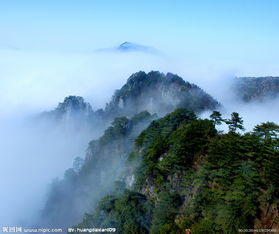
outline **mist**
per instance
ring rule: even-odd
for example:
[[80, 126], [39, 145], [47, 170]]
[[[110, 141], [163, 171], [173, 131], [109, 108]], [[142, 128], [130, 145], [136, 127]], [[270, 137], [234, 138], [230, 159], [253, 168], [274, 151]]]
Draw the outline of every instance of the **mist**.
[[[85, 157], [88, 144], [92, 139], [96, 139], [101, 136], [105, 128], [94, 131], [85, 125], [77, 130], [68, 126], [42, 121], [34, 121], [35, 116], [42, 112], [53, 110], [67, 95], [79, 95], [92, 105], [93, 109], [104, 108], [116, 89], [120, 88], [126, 81], [131, 74], [140, 70], [146, 71], [155, 70], [176, 73], [185, 80], [198, 85], [221, 103], [222, 107], [221, 111], [225, 118], [229, 118], [231, 112], [237, 112], [243, 117], [246, 130], [252, 130], [255, 124], [268, 121], [277, 122], [279, 111], [273, 107], [278, 105], [279, 100], [266, 100], [262, 102], [243, 103], [235, 95], [232, 90], [233, 80], [235, 76], [240, 74], [234, 69], [216, 65], [214, 69], [208, 65], [204, 66], [199, 66], [197, 61], [189, 64], [189, 57], [184, 60], [174, 59], [173, 55], [169, 56], [139, 52], [120, 53], [116, 52], [57, 52], [14, 50], [6, 49], [1, 51], [2, 55], [0, 59], [0, 137], [1, 163], [3, 167], [0, 173], [0, 185], [3, 189], [0, 198], [1, 206], [0, 225], [33, 225], [46, 201], [49, 184], [56, 178], [62, 178], [66, 169], [71, 167], [75, 157]], [[200, 116], [207, 116], [211, 113], [204, 113]]]
[[243, 118], [243, 122], [245, 129], [245, 131], [252, 131], [255, 126], [262, 123], [269, 121], [269, 122], [273, 122], [277, 124], [279, 124], [278, 118], [279, 114], [279, 111], [277, 107], [279, 103], [279, 99], [277, 98], [275, 99], [267, 98], [263, 101], [253, 101], [249, 103], [245, 103], [238, 101], [233, 101], [229, 103], [227, 103], [226, 107], [223, 111], [223, 116], [226, 118], [230, 118], [230, 114], [233, 112], [238, 112], [241, 117]]
[[32, 111], [49, 110], [59, 101], [63, 100], [65, 96], [72, 94], [83, 96], [86, 100], [90, 102], [94, 109], [103, 107], [105, 102], [108, 102], [112, 94], [120, 85], [124, 84], [129, 76], [136, 71], [143, 70], [159, 70], [167, 62], [164, 58], [151, 54], [132, 52], [128, 53], [106, 52], [108, 53], [92, 52], [83, 53], [67, 52], [27, 51], [21, 50], [2, 50], [0, 59], [1, 75], [0, 83], [1, 101], [1, 114], [10, 111], [28, 112]]
[[0, 136], [1, 162], [2, 166], [0, 178], [0, 184], [3, 189], [0, 196], [1, 203], [0, 226], [25, 224], [23, 225], [31, 225], [37, 217], [45, 202], [48, 186], [55, 177], [62, 178], [66, 169], [72, 167], [73, 159], [78, 156], [84, 158], [89, 141], [100, 136], [101, 132], [96, 129], [95, 131], [85, 125], [76, 129], [70, 127], [74, 124], [52, 123], [46, 120], [36, 121], [37, 116], [42, 112], [53, 110], [67, 95], [79, 95], [84, 97], [86, 101], [90, 102], [94, 110], [98, 108], [103, 108], [110, 99], [115, 90], [123, 85], [130, 74], [139, 70], [155, 68], [159, 69], [161, 59], [157, 56], [135, 53], [126, 54], [116, 53], [64, 53], [16, 50], [7, 50], [1, 50], [0, 67]]
[[[200, 79], [196, 80], [197, 84], [204, 88], [204, 90], [211, 94], [222, 105], [219, 110], [222, 114], [224, 119], [229, 119], [232, 112], [237, 112], [242, 117], [245, 131], [243, 132], [252, 131], [255, 126], [262, 123], [269, 121], [274, 123], [279, 124], [278, 118], [279, 114], [279, 109], [275, 107], [279, 106], [279, 97], [264, 96], [258, 99], [253, 99], [248, 102], [242, 100], [241, 96], [237, 95], [236, 79], [237, 75], [236, 72], [228, 71], [227, 73], [223, 73], [217, 74], [215, 76], [208, 79]], [[206, 111], [200, 115], [203, 118], [208, 118], [211, 112]], [[221, 130], [228, 131], [228, 127], [224, 125], [221, 128]]]
[[65, 126], [57, 125], [52, 124], [46, 121], [36, 122], [33, 117], [26, 117], [18, 116], [15, 118], [11, 118], [1, 122], [1, 131], [0, 135], [1, 141], [0, 145], [1, 151], [1, 160], [3, 167], [1, 171], [1, 185], [3, 189], [1, 193], [1, 214], [0, 219], [2, 225], [26, 225], [32, 223], [41, 208], [45, 198], [47, 186], [54, 178], [63, 176], [64, 170], [72, 165], [73, 159], [75, 157], [84, 155], [87, 144], [89, 140], [97, 135], [93, 132], [89, 132], [83, 128], [78, 131], [69, 128], [65, 129]]

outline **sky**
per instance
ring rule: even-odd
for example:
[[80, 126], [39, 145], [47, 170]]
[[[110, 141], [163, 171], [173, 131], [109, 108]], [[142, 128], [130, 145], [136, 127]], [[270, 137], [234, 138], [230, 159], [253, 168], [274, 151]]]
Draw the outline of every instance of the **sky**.
[[279, 21], [278, 10], [279, 5], [278, 1], [245, 0], [223, 1], [198, 1], [149, 1], [145, 0], [135, 1], [82, 0], [78, 1], [64, 0], [56, 1], [0, 0], [0, 18], [1, 42], [2, 46], [30, 50], [51, 50], [88, 51], [102, 47], [107, 47], [119, 44], [125, 41], [131, 41], [151, 45], [167, 51], [188, 52], [189, 56], [204, 57], [215, 59], [223, 58], [232, 60], [236, 57], [243, 62], [260, 54], [271, 61], [277, 57], [279, 46], [277, 42], [279, 38], [278, 25]]
[[[143, 1], [120, 0], [116, 1], [100, 0], [81, 0], [77, 1], [65, 0], [49, 0], [45, 1], [25, 0], [0, 0], [0, 89], [2, 102], [17, 103], [18, 99], [23, 100], [21, 104], [28, 103], [36, 96], [38, 103], [47, 103], [46, 98], [52, 92], [52, 104], [67, 94], [78, 94], [90, 97], [89, 92], [111, 93], [115, 88], [120, 88], [130, 74], [140, 69], [147, 70], [159, 70], [163, 72], [173, 72], [194, 81], [196, 77], [205, 77], [210, 78], [227, 74], [234, 76], [275, 76], [279, 74], [278, 58], [279, 54], [279, 14], [279, 2], [270, 0], [264, 1], [260, 0], [208, 1], [197, 0], [193, 1], [180, 0], [170, 1]], [[113, 59], [109, 56], [99, 59], [93, 52], [101, 48], [112, 48], [126, 41], [132, 42], [153, 47], [162, 52], [163, 58], [151, 58], [146, 60], [145, 56], [129, 58], [129, 56]], [[98, 79], [105, 80], [112, 85], [110, 89], [101, 88]], [[11, 90], [17, 93], [21, 97], [13, 101]], [[102, 103], [95, 96], [97, 107]], [[113, 77], [117, 82], [107, 78], [109, 76]], [[110, 94], [104, 99], [108, 101]], [[130, 60], [136, 61], [131, 65]]]
[[[27, 205], [35, 202], [42, 203], [44, 188], [49, 181], [56, 176], [63, 174], [65, 168], [69, 167], [73, 158], [83, 154], [88, 141], [77, 134], [78, 139], [64, 136], [56, 131], [46, 134], [39, 134], [23, 121], [25, 115], [31, 115], [54, 109], [67, 95], [81, 95], [91, 104], [94, 110], [105, 106], [115, 90], [121, 88], [131, 74], [140, 70], [147, 71], [154, 70], [176, 73], [186, 80], [196, 84], [227, 106], [230, 111], [239, 111], [251, 125], [268, 120], [277, 121], [278, 115], [276, 108], [278, 101], [259, 107], [259, 105], [238, 107], [230, 98], [229, 87], [232, 76], [279, 76], [279, 0], [243, 0], [221, 1], [153, 0], [109, 0], [0, 0], [0, 160], [4, 166], [0, 176], [0, 186], [6, 188], [0, 197], [1, 207], [5, 207], [0, 214], [0, 221], [11, 222], [15, 213], [25, 214]], [[136, 52], [129, 53], [97, 52], [99, 49], [115, 47], [126, 41], [152, 47], [161, 52], [157, 54]], [[36, 191], [31, 197], [28, 191]], [[53, 166], [55, 160], [61, 161]], [[30, 167], [36, 162], [37, 167]], [[20, 212], [16, 208], [21, 205]]]

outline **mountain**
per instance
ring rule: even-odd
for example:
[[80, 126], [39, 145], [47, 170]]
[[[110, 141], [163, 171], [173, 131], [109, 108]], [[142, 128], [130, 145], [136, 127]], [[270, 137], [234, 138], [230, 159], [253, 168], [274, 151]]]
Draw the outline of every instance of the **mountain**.
[[[278, 175], [279, 169], [279, 126], [268, 121], [254, 127], [253, 131], [242, 134], [237, 131], [243, 130], [242, 120], [237, 113], [233, 113], [230, 119], [223, 119], [219, 112], [214, 111], [209, 119], [199, 119], [196, 114], [206, 110], [213, 110], [219, 107], [219, 103], [198, 87], [171, 73], [165, 74], [153, 71], [149, 73], [139, 72], [132, 75], [124, 86], [116, 92], [104, 110], [92, 112], [106, 121], [113, 120], [100, 137], [90, 141], [84, 159], [78, 158], [74, 160], [73, 167], [66, 170], [63, 179], [55, 180], [50, 187], [48, 198], [38, 225], [53, 227], [73, 227], [74, 233], [83, 233], [85, 228], [115, 228], [117, 233], [210, 233], [237, 233], [239, 229], [279, 229], [278, 217], [279, 193]], [[216, 125], [221, 122], [230, 130], [226, 133], [216, 130]], [[87, 110], [82, 101], [72, 110]], [[57, 109], [63, 113], [70, 108], [60, 104]]]
[[152, 71], [148, 73], [141, 71], [131, 75], [123, 86], [118, 90], [116, 90], [109, 103], [107, 103], [105, 108], [94, 111], [89, 103], [85, 102], [83, 98], [78, 96], [69, 96], [64, 99], [64, 102], [60, 103], [55, 110], [43, 114], [44, 117], [58, 121], [70, 122], [76, 120], [79, 122], [90, 122], [91, 124], [95, 121], [106, 126], [116, 117], [124, 116], [131, 117], [141, 112], [146, 111], [152, 114], [156, 114], [162, 116], [178, 108], [184, 108], [199, 113], [206, 110], [214, 110], [221, 106], [216, 100], [196, 85], [185, 81], [180, 77], [171, 73], [164, 74], [157, 71]]
[[123, 43], [117, 47], [117, 50], [123, 52], [131, 52], [135, 51], [148, 52], [152, 52], [154, 51], [155, 53], [155, 50], [151, 47], [146, 46], [137, 44], [135, 43], [129, 42], [125, 42]]
[[135, 43], [126, 41], [119, 45], [115, 47], [111, 48], [104, 48], [96, 50], [96, 52], [117, 52], [122, 53], [135, 52], [146, 53], [155, 55], [159, 55], [162, 53], [156, 49], [152, 47]]
[[76, 158], [73, 163], [73, 167], [66, 170], [63, 179], [53, 181], [49, 192], [47, 201], [37, 225], [42, 225], [50, 227], [60, 227], [67, 228], [80, 221], [84, 213], [92, 209], [100, 198], [113, 190], [115, 180], [119, 179], [124, 172], [125, 164], [129, 154], [132, 150], [133, 142], [135, 138], [143, 129], [147, 127], [150, 122], [157, 117], [146, 112], [142, 112], [130, 118], [122, 117], [115, 118], [114, 120], [99, 139], [90, 141], [84, 159]]
[[235, 91], [240, 98], [244, 101], [247, 102], [255, 100], [262, 100], [266, 98], [274, 98], [278, 97], [279, 93], [279, 77], [274, 77], [271, 76], [267, 77], [240, 77], [236, 79], [234, 86]]
[[[62, 138], [65, 142], [65, 151], [70, 151], [69, 158], [72, 158], [78, 155], [83, 155], [86, 149], [88, 142], [92, 139], [100, 137], [103, 133], [104, 129], [106, 129], [109, 125], [112, 120], [110, 119], [105, 120], [100, 116], [98, 111], [94, 111], [89, 103], [85, 101], [81, 96], [72, 96], [65, 97], [63, 102], [59, 103], [55, 109], [51, 111], [41, 113], [35, 118], [35, 122], [31, 123], [34, 125], [42, 132], [51, 139], [53, 137], [60, 137], [62, 143]], [[68, 147], [66, 144], [72, 144]]]
[[[94, 111], [88, 102], [87, 104], [82, 97], [74, 96], [67, 97], [52, 111], [43, 114], [44, 118], [49, 118], [52, 122], [77, 126], [81, 131], [86, 130], [90, 132], [98, 131], [103, 133], [100, 138], [90, 141], [84, 159], [75, 159], [73, 168], [67, 170], [63, 180], [54, 181], [51, 187], [46, 205], [42, 213], [40, 224], [49, 225], [70, 226], [79, 222], [84, 212], [90, 211], [101, 197], [111, 192], [115, 181], [123, 177], [127, 168], [125, 165], [129, 155], [133, 151], [134, 140], [140, 133], [144, 129], [155, 119], [179, 107], [185, 107], [190, 110], [200, 111], [217, 108], [220, 105], [213, 98], [198, 87], [185, 81], [178, 76], [170, 73], [165, 74], [153, 71], [148, 73], [142, 72], [138, 72], [130, 76], [126, 83], [121, 89], [116, 91], [111, 100], [104, 109]], [[74, 134], [77, 132], [75, 129], [69, 133]], [[181, 118], [187, 117], [182, 114]]]
[[219, 106], [218, 102], [196, 85], [190, 83], [185, 81], [180, 77], [171, 73], [164, 74], [157, 71], [152, 71], [148, 73], [141, 71], [130, 76], [126, 83], [121, 89], [116, 91], [111, 100], [107, 105], [105, 109], [106, 115], [111, 116], [121, 115], [130, 116], [145, 110], [151, 113], [155, 113], [160, 115], [164, 115], [172, 111], [177, 108], [185, 108], [199, 113], [200, 112], [206, 110], [212, 110], [218, 108]]
[[84, 101], [83, 97], [77, 96], [67, 96], [69, 97], [65, 97], [64, 101], [61, 103], [59, 103], [57, 107], [52, 111], [43, 113], [43, 116], [57, 121], [71, 121], [77, 119], [84, 120], [90, 120], [92, 117], [94, 112], [90, 104]]
[[253, 131], [242, 135], [238, 133], [230, 126], [234, 122], [233, 115], [231, 121], [226, 121], [229, 125], [229, 132], [225, 134], [217, 131], [213, 120], [203, 119], [198, 119], [195, 114], [184, 109], [179, 109], [153, 122], [136, 138], [134, 147], [126, 162], [126, 172], [122, 180], [112, 192], [100, 200], [97, 206], [92, 207], [92, 212], [85, 214], [79, 225], [74, 227], [75, 233], [82, 233], [85, 228], [102, 228], [113, 227], [117, 233], [142, 233], [146, 234], [175, 233], [191, 233], [195, 234], [208, 233], [226, 233], [231, 234], [238, 233], [240, 229], [279, 229], [279, 185], [278, 181], [279, 171], [279, 126], [269, 122], [256, 126]]

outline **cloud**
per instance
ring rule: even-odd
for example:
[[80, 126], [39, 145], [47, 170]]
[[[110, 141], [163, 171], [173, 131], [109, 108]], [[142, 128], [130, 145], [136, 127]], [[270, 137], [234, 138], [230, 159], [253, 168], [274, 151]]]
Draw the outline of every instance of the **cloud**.
[[108, 54], [76, 53], [64, 53], [1, 49], [0, 64], [0, 146], [1, 152], [0, 157], [2, 168], [0, 172], [0, 185], [3, 189], [0, 196], [0, 226], [24, 224], [29, 225], [38, 214], [46, 198], [47, 185], [56, 177], [62, 177], [66, 169], [72, 166], [73, 159], [78, 156], [83, 158], [89, 141], [98, 137], [99, 132], [93, 131], [83, 128], [78, 131], [74, 129], [66, 129], [60, 125], [51, 124], [47, 121], [39, 122], [34, 121], [34, 116], [43, 111], [54, 109], [59, 102], [63, 101], [65, 96], [72, 95], [79, 95], [85, 97], [85, 100], [90, 102], [95, 110], [104, 106], [110, 99], [114, 91], [122, 86], [133, 72], [140, 70], [160, 69], [163, 59], [151, 55], [136, 54], [132, 53], [126, 54], [112, 53]]
[[238, 70], [221, 64], [203, 64], [199, 61], [186, 56], [178, 59], [175, 55], [160, 56], [149, 53], [139, 53], [135, 52], [123, 53], [114, 52], [104, 53], [82, 53], [33, 51], [1, 49], [0, 64], [0, 138], [1, 160], [3, 168], [0, 172], [0, 185], [3, 189], [0, 199], [2, 209], [0, 215], [1, 225], [15, 225], [15, 222], [26, 222], [25, 218], [32, 219], [43, 205], [47, 185], [55, 177], [62, 176], [65, 170], [70, 167], [73, 159], [77, 156], [83, 157], [89, 140], [96, 138], [98, 134], [84, 131], [76, 132], [68, 132], [58, 126], [54, 126], [47, 123], [35, 125], [30, 121], [30, 117], [43, 111], [52, 109], [68, 95], [77, 95], [82, 96], [92, 105], [93, 109], [103, 108], [110, 99], [115, 90], [120, 88], [131, 74], [140, 70], [146, 71], [155, 70], [176, 73], [187, 81], [197, 84], [223, 104], [224, 108], [222, 111], [225, 117], [229, 117], [230, 113], [234, 111], [239, 112], [243, 116], [246, 129], [251, 130], [253, 125], [265, 121], [277, 121], [278, 112], [274, 106], [278, 106], [278, 100], [269, 100], [264, 103], [258, 103], [244, 104], [237, 101], [231, 90], [232, 81]]

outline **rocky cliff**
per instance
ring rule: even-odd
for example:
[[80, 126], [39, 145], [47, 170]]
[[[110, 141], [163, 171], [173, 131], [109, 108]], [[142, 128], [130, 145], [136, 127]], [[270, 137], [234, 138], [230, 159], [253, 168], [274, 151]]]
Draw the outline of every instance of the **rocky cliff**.
[[171, 73], [164, 74], [157, 71], [153, 71], [148, 73], [141, 71], [130, 76], [125, 85], [121, 89], [116, 91], [110, 103], [107, 104], [105, 111], [108, 115], [132, 115], [145, 110], [151, 113], [156, 113], [160, 115], [163, 115], [172, 111], [177, 108], [185, 108], [197, 112], [205, 110], [211, 110], [215, 109], [219, 106], [218, 102], [196, 85], [188, 83], [178, 76]]
[[262, 100], [266, 98], [277, 98], [279, 94], [279, 77], [273, 77], [269, 76], [271, 77], [241, 77], [236, 79], [234, 88], [237, 94], [243, 101], [247, 102], [255, 100]]

